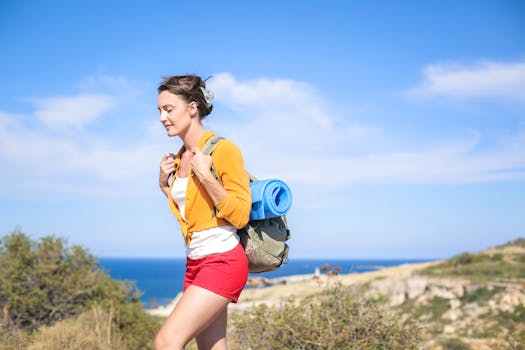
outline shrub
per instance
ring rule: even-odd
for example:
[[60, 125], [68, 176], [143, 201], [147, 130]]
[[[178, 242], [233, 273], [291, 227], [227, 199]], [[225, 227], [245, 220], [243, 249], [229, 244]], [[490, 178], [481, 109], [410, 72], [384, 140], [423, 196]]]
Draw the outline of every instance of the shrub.
[[10, 325], [7, 321], [0, 318], [0, 350], [15, 350], [26, 349], [31, 340], [30, 334]]
[[498, 246], [498, 248], [502, 248], [511, 246], [518, 247], [525, 247], [525, 238], [521, 237], [514, 240], [515, 241], [510, 241], [505, 244]]
[[400, 323], [380, 309], [377, 305], [367, 301], [360, 301], [347, 288], [337, 285], [325, 289], [320, 295], [310, 296], [300, 301], [292, 299], [284, 300], [280, 306], [271, 307], [264, 305], [256, 306], [237, 314], [232, 314], [231, 323], [230, 348], [235, 349], [309, 349], [313, 350], [330, 349], [402, 349], [406, 350], [419, 348], [419, 330], [410, 322]]
[[99, 306], [108, 313], [112, 310], [114, 315], [112, 319], [120, 335], [124, 337], [127, 349], [137, 349], [150, 348], [159, 324], [144, 312], [139, 300], [140, 293], [132, 283], [114, 280], [100, 268], [98, 261], [82, 247], [77, 245], [68, 248], [64, 239], [48, 236], [37, 242], [30, 240], [23, 232], [16, 231], [0, 240], [0, 306], [3, 312], [4, 326], [31, 332], [43, 326], [50, 326], [61, 320], [75, 317], [89, 310], [95, 305]]
[[475, 260], [474, 255], [467, 253], [462, 253], [452, 258], [450, 262], [452, 265], [457, 266], [466, 265], [474, 262]]
[[482, 304], [488, 302], [492, 297], [505, 289], [505, 287], [497, 286], [491, 288], [483, 286], [476, 289], [470, 293], [468, 293], [461, 297], [460, 300], [467, 303], [478, 302], [476, 303]]

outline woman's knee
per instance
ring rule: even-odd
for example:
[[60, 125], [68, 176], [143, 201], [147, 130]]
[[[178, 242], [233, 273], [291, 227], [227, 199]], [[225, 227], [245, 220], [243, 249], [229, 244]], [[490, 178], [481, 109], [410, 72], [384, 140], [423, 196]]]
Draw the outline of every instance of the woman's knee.
[[166, 350], [171, 348], [169, 339], [163, 334], [159, 332], [156, 336], [154, 342], [154, 349], [157, 350]]
[[188, 341], [181, 340], [180, 338], [175, 335], [169, 335], [164, 332], [160, 331], [156, 336], [154, 342], [154, 350], [183, 350], [186, 345]]

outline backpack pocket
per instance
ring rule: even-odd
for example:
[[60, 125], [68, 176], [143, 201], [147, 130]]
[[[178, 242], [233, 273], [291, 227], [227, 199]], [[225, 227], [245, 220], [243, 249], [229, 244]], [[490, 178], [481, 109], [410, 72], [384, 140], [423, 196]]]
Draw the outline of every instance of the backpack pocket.
[[261, 220], [251, 220], [247, 226], [237, 231], [240, 237], [241, 243], [245, 250], [248, 260], [250, 273], [256, 273], [272, 271], [278, 268], [287, 261], [289, 248], [286, 242], [290, 237], [290, 231], [289, 231], [284, 217], [277, 217]]

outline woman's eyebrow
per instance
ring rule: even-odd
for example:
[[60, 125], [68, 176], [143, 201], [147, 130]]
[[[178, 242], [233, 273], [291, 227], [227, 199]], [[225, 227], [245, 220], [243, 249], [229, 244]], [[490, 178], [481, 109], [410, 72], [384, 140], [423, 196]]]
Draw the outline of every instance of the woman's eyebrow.
[[160, 111], [161, 109], [165, 109], [167, 107], [174, 107], [170, 104], [166, 104], [166, 105], [159, 106], [156, 108]]

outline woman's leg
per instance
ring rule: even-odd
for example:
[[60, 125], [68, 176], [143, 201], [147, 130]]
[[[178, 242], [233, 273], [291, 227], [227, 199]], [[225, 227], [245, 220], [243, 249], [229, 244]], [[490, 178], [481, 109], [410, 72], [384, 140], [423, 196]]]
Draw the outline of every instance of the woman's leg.
[[196, 340], [199, 350], [227, 350], [226, 332], [227, 320], [227, 307], [216, 319], [212, 324], [198, 335], [196, 336]]
[[[186, 344], [213, 324], [218, 319], [222, 319], [226, 316], [229, 299], [192, 284], [186, 289], [177, 305], [161, 328], [155, 339], [155, 350], [183, 350]], [[224, 323], [224, 329], [227, 322], [221, 321], [211, 328], [210, 333], [216, 334], [217, 327]]]

